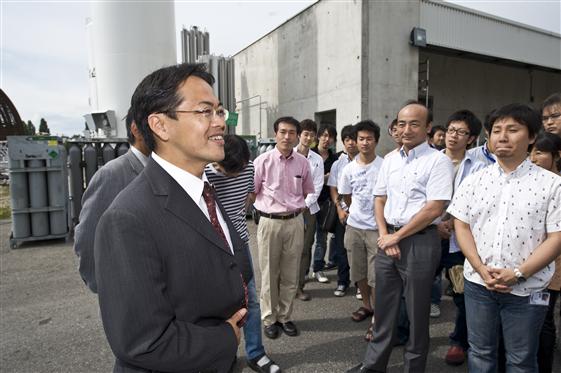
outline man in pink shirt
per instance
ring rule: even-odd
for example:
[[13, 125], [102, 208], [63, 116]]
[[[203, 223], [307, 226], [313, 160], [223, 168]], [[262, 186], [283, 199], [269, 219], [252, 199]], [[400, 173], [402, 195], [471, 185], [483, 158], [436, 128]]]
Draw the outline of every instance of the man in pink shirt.
[[301, 129], [298, 121], [291, 117], [282, 117], [273, 122], [276, 144], [275, 148], [257, 157], [254, 162], [255, 172], [255, 187], [256, 199], [254, 205], [260, 216], [257, 234], [259, 261], [262, 279], [261, 284], [261, 304], [264, 332], [267, 337], [273, 339], [278, 337], [281, 329], [289, 336], [298, 336], [298, 330], [291, 320], [292, 306], [297, 291], [300, 262], [304, 238], [304, 224], [301, 212], [306, 208], [305, 197], [315, 191], [307, 159], [293, 150]]

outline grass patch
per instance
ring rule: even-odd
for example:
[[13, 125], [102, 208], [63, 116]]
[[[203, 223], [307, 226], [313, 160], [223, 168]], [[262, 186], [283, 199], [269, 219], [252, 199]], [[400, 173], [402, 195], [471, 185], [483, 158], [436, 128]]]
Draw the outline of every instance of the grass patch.
[[9, 186], [7, 185], [0, 185], [0, 220], [5, 219], [9, 219], [11, 216], [10, 199]]

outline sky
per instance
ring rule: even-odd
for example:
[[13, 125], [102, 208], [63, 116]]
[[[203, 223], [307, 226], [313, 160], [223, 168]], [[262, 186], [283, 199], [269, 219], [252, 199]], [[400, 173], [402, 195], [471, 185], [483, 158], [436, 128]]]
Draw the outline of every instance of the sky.
[[[0, 86], [11, 99], [23, 120], [32, 120], [37, 128], [41, 117], [47, 120], [52, 134], [69, 135], [80, 133], [84, 127], [83, 115], [89, 111], [88, 100], [88, 64], [86, 44], [86, 18], [90, 16], [90, 1], [0, 0]], [[259, 1], [209, 0], [203, 1], [176, 1], [175, 14], [176, 37], [179, 43], [179, 33], [183, 25], [187, 28], [196, 25], [210, 33], [210, 48], [212, 54], [230, 56], [244, 48], [316, 1], [312, 0]], [[474, 1], [452, 1], [452, 2], [502, 17], [541, 28], [561, 34], [561, 0], [514, 0]], [[176, 53], [181, 59], [181, 50]]]

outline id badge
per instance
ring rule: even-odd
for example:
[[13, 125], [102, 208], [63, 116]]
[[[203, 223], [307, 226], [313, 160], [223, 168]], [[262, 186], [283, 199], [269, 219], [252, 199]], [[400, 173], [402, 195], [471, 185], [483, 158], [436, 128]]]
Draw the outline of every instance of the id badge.
[[548, 292], [535, 292], [530, 294], [530, 304], [535, 305], [548, 306], [549, 304], [550, 297], [550, 293]]

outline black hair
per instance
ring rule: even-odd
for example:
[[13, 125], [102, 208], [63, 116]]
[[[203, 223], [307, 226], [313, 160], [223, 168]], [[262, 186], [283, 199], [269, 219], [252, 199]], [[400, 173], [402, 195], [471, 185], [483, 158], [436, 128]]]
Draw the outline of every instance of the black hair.
[[446, 128], [440, 125], [434, 125], [436, 126], [432, 126], [430, 131], [429, 133], [429, 137], [432, 138], [436, 133], [438, 131], [446, 132]]
[[537, 136], [532, 148], [544, 152], [552, 153], [553, 158], [559, 157], [559, 153], [561, 150], [561, 138], [553, 133], [545, 132], [540, 132]]
[[380, 135], [380, 129], [378, 125], [374, 122], [371, 120], [365, 120], [357, 123], [354, 127], [357, 134], [361, 131], [366, 131], [374, 134], [374, 135], [376, 142], [378, 142]]
[[136, 141], [136, 140], [131, 130], [131, 126], [134, 120], [134, 115], [132, 111], [132, 106], [130, 109], [129, 107], [127, 114], [125, 118], [126, 131], [127, 135], [127, 139], [129, 143], [129, 144], [134, 145]]
[[561, 93], [557, 92], [550, 95], [550, 96], [545, 99], [542, 105], [542, 113], [544, 109], [551, 106], [557, 105], [561, 106]]
[[494, 114], [497, 109], [493, 109], [485, 116], [483, 124], [483, 128], [484, 128], [488, 135], [490, 135], [492, 127], [490, 120], [491, 116], [494, 115]]
[[184, 81], [191, 76], [195, 76], [202, 79], [210, 85], [214, 84], [214, 77], [206, 71], [206, 66], [203, 64], [189, 64], [183, 63], [159, 69], [151, 73], [142, 80], [135, 90], [131, 99], [131, 109], [134, 114], [134, 120], [149, 150], [154, 151], [155, 147], [155, 139], [148, 123], [148, 116], [154, 113], [163, 113], [173, 119], [177, 119], [176, 114], [174, 111], [181, 103], [184, 98], [178, 93], [178, 89]]
[[[401, 107], [398, 111], [398, 113], [404, 108], [407, 106], [412, 105], [417, 105], [421, 106], [427, 110], [427, 125], [433, 122], [433, 114], [431, 109], [427, 107], [424, 103], [417, 100], [407, 100]], [[397, 117], [399, 115], [396, 115], [396, 119]]]
[[468, 110], [459, 110], [449, 116], [446, 122], [446, 128], [448, 128], [451, 122], [463, 122], [467, 124], [470, 133], [469, 136], [473, 136], [477, 137], [481, 134], [482, 125], [481, 121], [476, 117], [474, 113]]
[[492, 112], [489, 117], [489, 132], [491, 132], [493, 126], [497, 121], [508, 118], [511, 118], [517, 122], [527, 127], [530, 138], [534, 138], [540, 131], [542, 127], [541, 116], [536, 110], [527, 105], [523, 104], [514, 103], [502, 107]]
[[313, 132], [317, 134], [317, 126], [316, 122], [310, 119], [305, 119], [300, 122], [301, 131], [308, 131]]
[[356, 141], [357, 137], [355, 126], [351, 124], [344, 126], [341, 131], [341, 140], [344, 142], [346, 138], [350, 138], [355, 141]]
[[388, 127], [388, 131], [391, 136], [392, 129], [393, 130], [397, 125], [397, 118], [394, 118], [391, 122]]
[[246, 140], [237, 135], [232, 134], [224, 135], [224, 148], [225, 158], [217, 163], [228, 173], [237, 173], [243, 170], [249, 162], [250, 158], [250, 152]]
[[276, 120], [273, 125], [274, 132], [275, 134], [277, 133], [279, 124], [282, 122], [289, 124], [290, 124], [296, 127], [297, 132], [298, 136], [301, 132], [301, 127], [299, 121], [295, 119], [296, 118], [289, 116], [285, 116], [287, 117], [281, 117]]
[[323, 124], [320, 124], [318, 132], [317, 131], [318, 137], [320, 137], [327, 131], [329, 135], [329, 137], [335, 140], [336, 140], [337, 135], [337, 131], [335, 127], [329, 124], [321, 123]]

